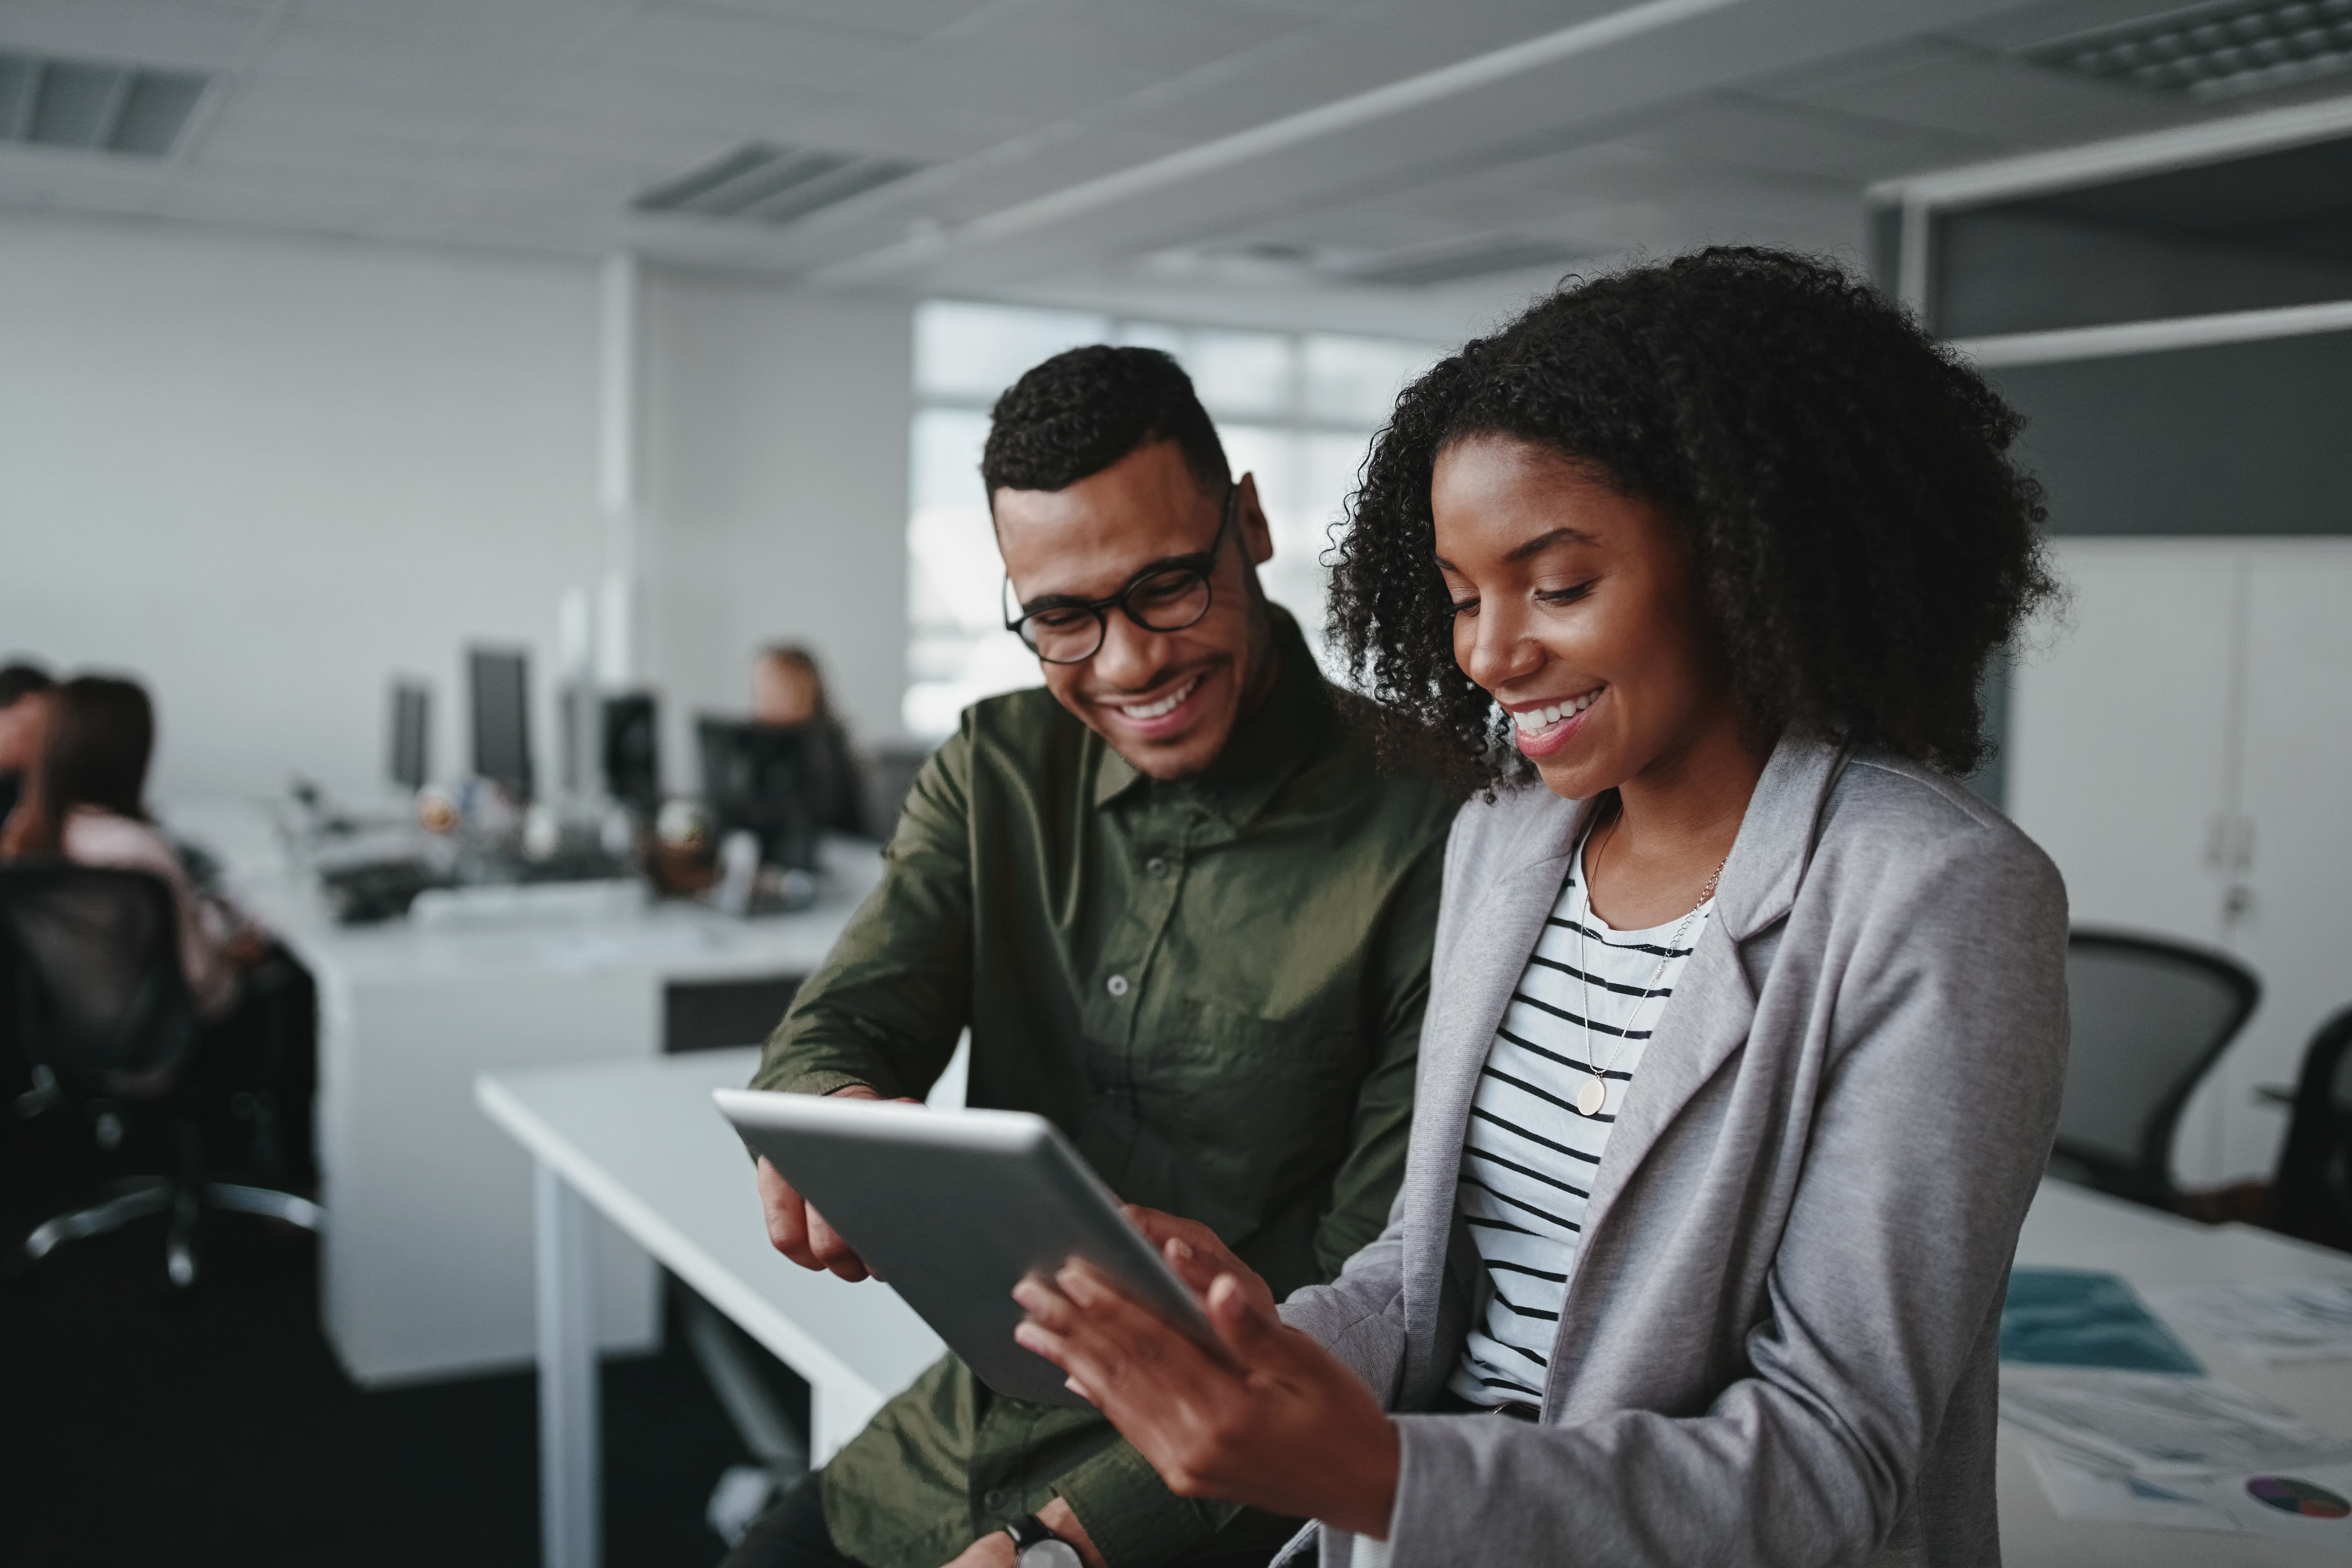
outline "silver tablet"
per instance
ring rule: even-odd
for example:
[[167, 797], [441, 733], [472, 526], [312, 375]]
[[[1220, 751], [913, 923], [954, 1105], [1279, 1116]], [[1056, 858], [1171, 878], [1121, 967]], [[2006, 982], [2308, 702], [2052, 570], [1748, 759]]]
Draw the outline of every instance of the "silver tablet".
[[713, 1100], [752, 1152], [765, 1156], [981, 1378], [998, 1393], [1034, 1402], [1082, 1408], [1087, 1404], [1066, 1388], [1062, 1370], [1014, 1342], [1012, 1332], [1024, 1315], [1009, 1292], [1030, 1271], [1052, 1272], [1074, 1256], [1087, 1259], [1221, 1361], [1230, 1359], [1192, 1295], [1150, 1243], [1118, 1213], [1118, 1201], [1049, 1121], [1034, 1114], [992, 1110], [934, 1111], [919, 1106], [761, 1091], [719, 1089]]

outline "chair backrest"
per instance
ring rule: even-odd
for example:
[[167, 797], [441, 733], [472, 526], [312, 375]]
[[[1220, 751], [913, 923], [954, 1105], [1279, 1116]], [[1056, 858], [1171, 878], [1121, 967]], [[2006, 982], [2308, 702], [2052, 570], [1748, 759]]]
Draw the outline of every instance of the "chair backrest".
[[2352, 1006], [2347, 1006], [2324, 1024], [2307, 1047], [2287, 1135], [2272, 1186], [2270, 1222], [2274, 1228], [2305, 1239], [2352, 1251]]
[[177, 913], [170, 884], [152, 873], [47, 861], [0, 866], [0, 937], [14, 950], [19, 1046], [32, 1060], [48, 1066], [67, 1086], [84, 1091], [147, 1100], [165, 1093], [176, 1083], [195, 1045], [198, 1026], [179, 962]]
[[2245, 1022], [2260, 996], [2260, 983], [2242, 964], [2216, 952], [2144, 936], [2077, 930], [2069, 937], [2068, 974], [2072, 1026], [2071, 1046], [2056, 1142], [2057, 1153], [2109, 1191], [2162, 1204], [2175, 1195], [2169, 1174], [2169, 1149], [2180, 1113], [2195, 1085]]

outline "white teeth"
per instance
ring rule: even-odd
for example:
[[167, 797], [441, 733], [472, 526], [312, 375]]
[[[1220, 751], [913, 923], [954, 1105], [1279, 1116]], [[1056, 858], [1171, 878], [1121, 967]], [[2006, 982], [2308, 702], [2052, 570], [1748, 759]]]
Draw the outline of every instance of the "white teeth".
[[1171, 712], [1190, 696], [1199, 682], [1197, 678], [1177, 691], [1160, 701], [1145, 705], [1121, 707], [1120, 711], [1128, 717], [1138, 721], [1150, 721]]
[[1532, 735], [1589, 709], [1603, 689], [1596, 689], [1579, 697], [1512, 715], [1514, 723], [1522, 734]]

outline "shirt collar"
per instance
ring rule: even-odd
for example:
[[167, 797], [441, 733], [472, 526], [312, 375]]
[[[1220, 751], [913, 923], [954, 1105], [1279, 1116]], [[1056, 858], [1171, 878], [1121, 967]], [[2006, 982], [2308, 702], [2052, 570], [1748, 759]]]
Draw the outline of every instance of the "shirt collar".
[[[1237, 826], [1263, 808], [1300, 763], [1321, 743], [1323, 728], [1333, 717], [1328, 688], [1295, 618], [1282, 605], [1266, 605], [1282, 664], [1275, 687], [1258, 709], [1240, 721], [1216, 760], [1202, 773], [1160, 788], [1177, 791]], [[1108, 805], [1147, 779], [1097, 735], [1090, 737], [1097, 754], [1093, 799], [1097, 807]]]

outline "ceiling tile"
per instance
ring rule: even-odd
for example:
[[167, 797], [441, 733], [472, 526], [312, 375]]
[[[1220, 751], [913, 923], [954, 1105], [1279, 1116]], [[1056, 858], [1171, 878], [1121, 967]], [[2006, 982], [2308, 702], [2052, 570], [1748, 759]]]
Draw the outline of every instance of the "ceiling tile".
[[1855, 185], [1906, 171], [1997, 154], [2005, 144], [1990, 138], [1961, 135], [1840, 110], [1726, 92], [1673, 108], [1616, 140], [1726, 167], [1811, 176]]
[[983, 14], [971, 23], [924, 41], [860, 84], [919, 116], [932, 101], [1025, 115], [1035, 124], [1083, 113], [1279, 37], [1292, 28], [1277, 19], [1224, 5], [1175, 5], [1134, 0], [1028, 0], [1027, 4]]
[[1757, 95], [1991, 141], [2014, 148], [2052, 145], [2120, 134], [2205, 116], [2197, 107], [2139, 91], [2073, 77], [1947, 41], [1930, 38], [1747, 85]]
[[345, 171], [356, 179], [393, 176], [427, 178], [458, 149], [459, 139], [454, 136], [431, 141], [333, 131], [313, 131], [306, 134], [224, 125], [216, 129], [189, 168], [200, 179], [215, 171], [235, 169], [258, 175], [264, 171]]
[[692, 4], [666, 5], [644, 11], [601, 39], [596, 53], [600, 58], [633, 68], [653, 68], [747, 80], [779, 87], [836, 88], [860, 77], [909, 45], [904, 37], [888, 32], [829, 23], [791, 20], [751, 12]]
[[1940, 37], [1998, 51], [2012, 50], [2076, 33], [2182, 9], [2193, 0], [2044, 0], [2039, 3], [1996, 10], [1986, 16], [1947, 22], [1934, 29]]
[[270, 24], [274, 8], [267, 4], [239, 5], [231, 0], [193, 0], [190, 4], [159, 5], [151, 0], [11, 0], [0, 9], [0, 47], [184, 68], [216, 70], [236, 64]]
[[806, 21], [845, 24], [889, 32], [907, 37], [922, 37], [963, 21], [1003, 0], [707, 0], [725, 9]]
[[453, 99], [495, 98], [514, 91], [562, 56], [562, 40], [539, 37], [454, 37], [329, 17], [297, 16], [275, 30], [253, 63], [257, 75], [289, 77], [340, 85], [384, 87]]

